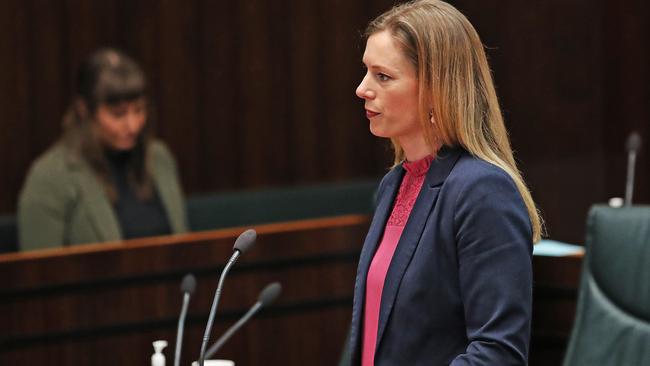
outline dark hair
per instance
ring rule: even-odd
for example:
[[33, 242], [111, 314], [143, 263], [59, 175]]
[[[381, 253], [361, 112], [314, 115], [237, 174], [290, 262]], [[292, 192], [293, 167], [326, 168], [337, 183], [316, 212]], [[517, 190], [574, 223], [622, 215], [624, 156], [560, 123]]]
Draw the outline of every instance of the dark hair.
[[94, 111], [100, 103], [115, 104], [125, 101], [131, 101], [145, 96], [146, 84], [144, 73], [134, 60], [119, 51], [112, 49], [102, 49], [95, 52], [79, 66], [77, 75], [75, 93], [83, 99], [90, 111]]
[[[87, 163], [106, 189], [109, 198], [113, 203], [117, 198], [117, 192], [112, 181], [106, 155], [106, 149], [94, 132], [93, 126], [97, 109], [102, 104], [114, 105], [148, 97], [145, 74], [135, 61], [125, 54], [115, 49], [101, 49], [94, 52], [79, 65], [75, 82], [74, 97], [64, 118], [64, 143], [71, 152]], [[129, 181], [139, 198], [143, 200], [151, 198], [153, 190], [147, 155], [150, 138], [149, 133], [149, 119], [138, 137], [136, 145], [128, 154], [127, 169]]]

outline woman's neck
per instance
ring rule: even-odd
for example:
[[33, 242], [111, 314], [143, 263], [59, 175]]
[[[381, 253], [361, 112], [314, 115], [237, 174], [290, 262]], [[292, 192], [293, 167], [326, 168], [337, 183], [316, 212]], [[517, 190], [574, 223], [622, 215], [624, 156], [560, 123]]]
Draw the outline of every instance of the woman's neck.
[[407, 161], [416, 161], [430, 155], [435, 156], [440, 147], [441, 146], [437, 145], [432, 148], [427, 142], [423, 135], [419, 135], [414, 139], [410, 139], [403, 141], [398, 141], [403, 151]]

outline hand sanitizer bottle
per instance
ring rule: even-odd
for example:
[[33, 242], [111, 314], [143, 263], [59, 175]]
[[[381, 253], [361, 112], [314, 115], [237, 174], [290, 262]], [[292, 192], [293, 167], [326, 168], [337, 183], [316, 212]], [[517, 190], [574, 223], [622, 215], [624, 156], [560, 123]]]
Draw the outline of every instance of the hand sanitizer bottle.
[[165, 366], [166, 361], [165, 358], [164, 354], [162, 352], [164, 348], [168, 345], [167, 341], [163, 340], [158, 340], [153, 342], [153, 345], [155, 352], [151, 357], [151, 366]]

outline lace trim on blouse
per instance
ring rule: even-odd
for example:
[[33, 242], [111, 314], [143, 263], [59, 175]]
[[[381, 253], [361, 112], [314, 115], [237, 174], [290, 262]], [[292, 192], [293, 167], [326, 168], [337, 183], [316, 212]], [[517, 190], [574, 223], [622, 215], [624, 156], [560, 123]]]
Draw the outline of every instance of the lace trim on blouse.
[[403, 167], [406, 171], [400, 186], [399, 190], [391, 215], [388, 220], [387, 225], [394, 226], [405, 226], [423, 183], [434, 156], [428, 156], [416, 161], [403, 163]]

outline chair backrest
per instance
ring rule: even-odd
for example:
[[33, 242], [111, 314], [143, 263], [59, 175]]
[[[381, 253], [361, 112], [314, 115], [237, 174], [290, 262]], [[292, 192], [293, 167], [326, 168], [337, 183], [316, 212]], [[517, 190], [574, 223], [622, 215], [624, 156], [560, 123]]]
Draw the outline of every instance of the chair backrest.
[[590, 212], [587, 224], [586, 251], [583, 267], [576, 318], [567, 352], [564, 361], [564, 366], [627, 366], [650, 365], [650, 206], [641, 206], [618, 208], [612, 208], [605, 206], [593, 206]]
[[187, 211], [189, 224], [192, 231], [199, 231], [230, 227], [304, 219], [349, 214], [369, 214], [373, 212], [375, 191], [378, 185], [378, 180], [372, 180], [288, 187], [268, 188], [259, 190], [232, 192], [223, 192], [194, 196], [187, 198]]
[[15, 216], [5, 215], [0, 217], [0, 253], [13, 252], [18, 250], [17, 225]]

